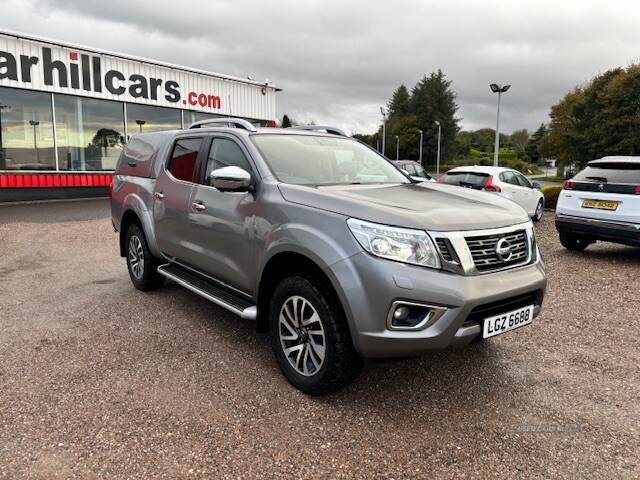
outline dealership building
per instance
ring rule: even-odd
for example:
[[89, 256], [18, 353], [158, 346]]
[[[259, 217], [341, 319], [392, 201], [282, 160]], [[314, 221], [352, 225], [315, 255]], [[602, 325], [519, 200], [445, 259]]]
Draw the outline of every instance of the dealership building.
[[96, 195], [104, 195], [123, 145], [136, 133], [189, 127], [192, 123], [210, 118], [231, 116], [245, 118], [260, 126], [275, 126], [277, 88], [270, 84], [122, 54], [40, 38], [25, 34], [0, 30], [0, 202], [4, 201]]

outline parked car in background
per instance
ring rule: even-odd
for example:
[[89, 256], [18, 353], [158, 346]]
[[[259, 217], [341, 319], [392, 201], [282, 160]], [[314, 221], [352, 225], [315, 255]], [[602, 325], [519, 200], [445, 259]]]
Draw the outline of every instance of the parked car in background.
[[480, 166], [466, 166], [454, 168], [442, 175], [437, 181], [442, 183], [495, 193], [512, 201], [521, 206], [534, 221], [538, 221], [542, 218], [544, 206], [544, 196], [539, 189], [541, 185], [537, 182], [531, 182], [522, 174], [518, 171], [502, 167]]
[[583, 250], [589, 245], [599, 240], [635, 246], [640, 246], [640, 157], [610, 156], [589, 162], [584, 170], [565, 182], [556, 207], [556, 226], [563, 246], [572, 250]]
[[398, 160], [393, 162], [401, 169], [409, 175], [413, 179], [419, 181], [435, 181], [425, 170], [418, 162], [411, 160]]

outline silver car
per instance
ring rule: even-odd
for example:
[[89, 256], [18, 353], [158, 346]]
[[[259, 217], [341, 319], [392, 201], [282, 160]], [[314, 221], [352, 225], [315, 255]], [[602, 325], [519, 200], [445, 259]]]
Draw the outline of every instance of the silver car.
[[541, 308], [546, 284], [545, 272], [530, 219], [521, 208], [487, 193], [427, 182], [416, 183], [395, 165], [364, 144], [340, 134], [291, 129], [257, 129], [241, 119], [215, 119], [190, 129], [137, 135], [127, 145], [119, 161], [111, 192], [112, 218], [134, 287], [143, 290], [158, 288], [168, 278], [241, 317], [254, 320], [258, 331], [270, 332], [273, 349], [282, 372], [292, 384], [307, 394], [326, 394], [348, 383], [361, 370], [362, 358], [410, 356], [484, 339], [530, 324]]

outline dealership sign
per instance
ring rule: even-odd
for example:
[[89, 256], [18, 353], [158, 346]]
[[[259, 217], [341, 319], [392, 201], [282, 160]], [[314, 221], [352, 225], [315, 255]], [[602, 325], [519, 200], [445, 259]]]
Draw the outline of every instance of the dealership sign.
[[0, 32], [0, 86], [37, 90], [177, 108], [260, 119], [275, 119], [275, 88], [270, 85], [224, 76], [142, 59], [36, 39], [19, 34]]

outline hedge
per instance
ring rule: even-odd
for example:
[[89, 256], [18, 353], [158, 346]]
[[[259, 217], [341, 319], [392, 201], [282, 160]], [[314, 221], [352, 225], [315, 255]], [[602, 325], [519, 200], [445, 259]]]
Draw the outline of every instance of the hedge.
[[543, 193], [545, 201], [545, 208], [555, 209], [559, 195], [563, 187], [559, 185], [548, 185], [543, 187], [539, 190]]

